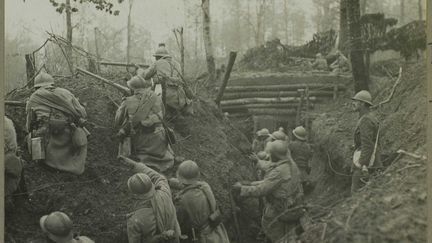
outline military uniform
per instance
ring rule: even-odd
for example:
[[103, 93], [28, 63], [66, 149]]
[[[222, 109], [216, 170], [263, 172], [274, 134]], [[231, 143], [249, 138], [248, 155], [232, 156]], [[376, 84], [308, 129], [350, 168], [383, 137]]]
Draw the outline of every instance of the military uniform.
[[19, 187], [22, 177], [23, 164], [20, 158], [16, 156], [17, 149], [18, 149], [16, 133], [12, 120], [4, 116], [4, 144], [5, 166], [5, 196], [7, 204], [12, 203], [12, 195]]
[[[361, 117], [358, 122], [355, 129], [354, 134], [354, 145], [356, 150], [361, 152], [359, 157], [358, 162], [361, 166], [365, 166], [372, 170], [372, 172], [377, 169], [382, 168], [382, 164], [380, 156], [380, 141], [379, 136], [377, 140], [379, 126], [379, 122], [376, 116], [371, 112], [369, 112]], [[359, 189], [362, 185], [361, 178], [363, 177], [361, 169], [353, 165], [352, 187], [351, 189], [353, 192]], [[374, 155], [374, 159], [372, 162], [371, 159]], [[376, 143], [376, 150], [374, 154], [375, 147]]]
[[[31, 137], [42, 137], [44, 142], [45, 150], [45, 157], [44, 162], [51, 167], [76, 174], [83, 174], [85, 166], [87, 151], [87, 137], [88, 133], [84, 132], [82, 121], [87, 117], [86, 111], [72, 93], [65, 89], [51, 86], [46, 86], [40, 88], [33, 93], [28, 100], [26, 108], [27, 116], [27, 130], [31, 133]], [[80, 145], [75, 143], [76, 139], [80, 141]]]
[[175, 239], [171, 240], [161, 241], [168, 243], [178, 243], [181, 233], [176, 214], [176, 210], [173, 204], [171, 191], [168, 182], [166, 178], [150, 168], [142, 164], [138, 163], [135, 168], [135, 172], [147, 174], [150, 178], [154, 185], [155, 191], [153, 195], [148, 199], [144, 200], [141, 198], [135, 206], [135, 211], [131, 217], [127, 220], [127, 228], [129, 243], [136, 243], [149, 242], [156, 235], [168, 230], [174, 230]]
[[312, 65], [312, 67], [318, 70], [325, 71], [329, 70], [328, 69], [328, 67], [326, 59], [322, 58], [317, 58]]
[[[229, 239], [225, 228], [222, 223], [214, 227], [211, 226], [209, 222], [209, 217], [216, 209], [216, 201], [209, 185], [205, 182], [201, 181], [195, 183], [187, 186], [180, 191], [176, 201], [178, 218], [183, 232], [191, 232], [193, 227], [198, 243], [229, 243]], [[193, 235], [189, 233], [190, 240], [192, 240]]]
[[265, 197], [265, 205], [262, 220], [262, 227], [267, 237], [271, 239], [272, 242], [277, 243], [285, 242], [288, 238], [293, 237], [293, 230], [298, 223], [298, 221], [292, 222], [283, 221], [280, 217], [285, 211], [302, 203], [303, 197], [303, 191], [300, 179], [300, 173], [295, 163], [288, 160], [284, 160], [271, 164], [262, 181], [253, 182], [251, 186], [241, 186], [240, 196], [249, 197]]
[[140, 161], [156, 168], [160, 171], [164, 171], [172, 167], [174, 163], [174, 154], [167, 140], [165, 131], [162, 125], [163, 111], [162, 99], [149, 89], [141, 89], [136, 91], [134, 95], [126, 98], [123, 101], [116, 113], [115, 120], [115, 127], [123, 129], [126, 135], [131, 137], [132, 154], [136, 156]]
[[144, 75], [144, 79], [148, 80], [153, 77], [155, 83], [161, 83], [165, 82], [166, 86], [166, 96], [165, 100], [167, 107], [176, 110], [180, 110], [186, 107], [190, 102], [186, 95], [183, 85], [183, 81], [180, 76], [179, 72], [180, 72], [179, 64], [177, 62], [173, 61], [171, 57], [165, 56], [156, 61], [152, 64]]
[[293, 159], [297, 165], [299, 169], [300, 170], [302, 183], [305, 183], [309, 180], [307, 180], [310, 169], [310, 165], [309, 164], [310, 160], [312, 157], [312, 150], [309, 144], [308, 145], [305, 141], [295, 140], [289, 143], [289, 150], [291, 151], [291, 155]]

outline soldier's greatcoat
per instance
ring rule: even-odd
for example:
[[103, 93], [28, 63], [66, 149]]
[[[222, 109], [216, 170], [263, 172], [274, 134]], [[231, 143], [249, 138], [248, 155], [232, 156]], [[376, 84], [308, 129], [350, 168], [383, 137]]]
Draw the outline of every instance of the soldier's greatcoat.
[[166, 138], [165, 131], [162, 125], [163, 113], [163, 106], [161, 98], [148, 88], [149, 89], [144, 89], [136, 90], [134, 95], [126, 98], [122, 103], [116, 113], [115, 120], [115, 128], [126, 128], [126, 133], [131, 136], [132, 148], [132, 155], [136, 156], [140, 161], [146, 164], [157, 168], [161, 171], [164, 171], [173, 166], [174, 162], [174, 154]]

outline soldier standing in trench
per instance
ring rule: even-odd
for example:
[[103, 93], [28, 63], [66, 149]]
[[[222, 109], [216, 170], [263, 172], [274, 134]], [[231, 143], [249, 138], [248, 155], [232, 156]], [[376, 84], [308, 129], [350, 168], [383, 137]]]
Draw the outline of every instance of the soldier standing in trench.
[[126, 139], [130, 139], [130, 154], [121, 152], [121, 155], [127, 156], [131, 155], [138, 158], [142, 162], [163, 173], [174, 165], [174, 154], [167, 139], [165, 130], [162, 123], [164, 109], [162, 102], [161, 97], [156, 95], [151, 89], [151, 82], [143, 79], [138, 76], [133, 76], [126, 84], [134, 91], [134, 95], [125, 98], [116, 112], [115, 121], [115, 128], [119, 128], [118, 136], [122, 139], [122, 143], [125, 143]]
[[218, 208], [216, 200], [209, 184], [206, 182], [199, 180], [200, 173], [198, 165], [194, 161], [186, 160], [179, 165], [177, 172], [177, 178], [170, 179], [171, 184], [177, 185], [177, 187], [181, 188], [176, 197], [177, 216], [183, 232], [188, 234], [188, 240], [183, 242], [216, 243], [230, 243], [225, 227], [221, 221], [221, 214]]
[[87, 137], [89, 133], [84, 127], [87, 115], [85, 109], [79, 102], [71, 92], [63, 88], [55, 87], [53, 77], [45, 72], [42, 72], [35, 77], [34, 86], [36, 90], [30, 97], [26, 105], [28, 138], [29, 144], [29, 150], [33, 159], [42, 161], [49, 166], [59, 170], [65, 171], [80, 175], [84, 172], [87, 152]]
[[261, 151], [264, 151], [266, 145], [269, 140], [269, 138], [270, 134], [268, 129], [266, 128], [264, 128], [256, 132], [257, 137], [253, 140], [252, 147], [252, 151], [256, 154]]
[[352, 99], [353, 101], [354, 111], [358, 112], [360, 117], [357, 123], [354, 133], [354, 145], [355, 151], [353, 156], [351, 193], [354, 193], [360, 189], [364, 184], [364, 180], [368, 178], [369, 172], [373, 172], [382, 168], [382, 164], [380, 156], [379, 131], [380, 124], [376, 115], [371, 112], [370, 108], [372, 105], [372, 97], [368, 91], [362, 90], [355, 95]]
[[238, 182], [233, 185], [233, 191], [243, 197], [265, 197], [265, 203], [264, 212], [262, 218], [262, 227], [265, 234], [273, 243], [291, 242], [295, 242], [296, 237], [295, 228], [300, 225], [300, 218], [306, 213], [303, 203], [303, 190], [300, 177], [300, 172], [296, 164], [289, 158], [287, 145], [285, 142], [277, 140], [278, 141], [268, 142], [266, 150], [268, 151], [272, 163], [269, 168], [262, 181], [258, 181], [252, 182], [250, 186], [243, 185]]
[[134, 206], [134, 211], [128, 219], [127, 224], [128, 243], [140, 243], [144, 242], [155, 243], [179, 243], [179, 239], [181, 232], [177, 219], [176, 210], [172, 200], [172, 193], [168, 181], [164, 176], [142, 163], [137, 162], [120, 155], [120, 161], [134, 170], [135, 174], [128, 179], [127, 185], [129, 189], [138, 199]]
[[301, 173], [302, 183], [304, 189], [306, 194], [311, 189], [310, 181], [307, 179], [311, 169], [310, 164], [310, 159], [312, 158], [313, 152], [309, 144], [306, 142], [307, 138], [307, 132], [303, 126], [297, 126], [292, 132], [293, 138], [289, 145], [289, 150], [291, 151], [291, 155], [293, 159], [297, 165]]

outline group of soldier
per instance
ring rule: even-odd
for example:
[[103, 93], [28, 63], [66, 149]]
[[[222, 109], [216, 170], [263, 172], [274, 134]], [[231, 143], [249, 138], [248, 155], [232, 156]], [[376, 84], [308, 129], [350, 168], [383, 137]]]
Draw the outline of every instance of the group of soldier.
[[[176, 62], [172, 58], [162, 44], [155, 53], [156, 61], [147, 71], [140, 70], [126, 83], [134, 95], [124, 98], [115, 115], [115, 126], [120, 142], [118, 160], [136, 172], [126, 181], [129, 191], [137, 197], [133, 207], [134, 211], [127, 216], [127, 234], [129, 243], [150, 242], [212, 242], [223, 243], [229, 241], [216, 200], [209, 184], [201, 180], [199, 167], [194, 161], [185, 160], [178, 166], [175, 176], [169, 179], [168, 172], [174, 165], [174, 153], [171, 147], [174, 139], [173, 133], [164, 121], [167, 113], [174, 117], [185, 113], [191, 102], [187, 96], [184, 84]], [[257, 177], [257, 181], [247, 183], [239, 181], [232, 186], [232, 193], [242, 197], [255, 197], [264, 198], [264, 206], [262, 210], [262, 229], [268, 239], [274, 242], [295, 242], [296, 234], [299, 224], [304, 230], [310, 222], [304, 200], [304, 193], [312, 189], [312, 183], [308, 179], [311, 168], [310, 163], [313, 153], [311, 146], [307, 142], [307, 132], [303, 126], [293, 129], [291, 139], [282, 128], [270, 134], [266, 128], [258, 131], [252, 147]], [[26, 108], [27, 115], [28, 149], [32, 159], [52, 168], [80, 175], [84, 172], [87, 153], [87, 138], [90, 134], [86, 128], [87, 116], [85, 108], [73, 94], [64, 88], [56, 87], [52, 76], [43, 72], [35, 77], [34, 86], [35, 90], [28, 100]], [[380, 167], [378, 140], [379, 134], [379, 122], [369, 109], [373, 102], [368, 91], [361, 91], [353, 97], [355, 110], [359, 112], [360, 118], [356, 127], [354, 137], [355, 149], [353, 164], [352, 192], [359, 189], [369, 171]], [[13, 205], [12, 194], [23, 184], [22, 163], [18, 156], [15, 130], [11, 121], [5, 117], [6, 198], [9, 206]], [[88, 238], [74, 235], [72, 228], [72, 221], [65, 213], [57, 211], [40, 218], [40, 227], [50, 240], [56, 242], [94, 242]], [[163, 84], [162, 95], [155, 91], [155, 84]], [[172, 189], [178, 191], [174, 196]]]

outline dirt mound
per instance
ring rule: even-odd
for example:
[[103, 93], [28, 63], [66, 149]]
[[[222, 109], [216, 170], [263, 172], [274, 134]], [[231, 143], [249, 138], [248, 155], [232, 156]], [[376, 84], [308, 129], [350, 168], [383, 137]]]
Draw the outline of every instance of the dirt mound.
[[[349, 198], [350, 175], [349, 171], [352, 155], [351, 149], [353, 129], [358, 118], [355, 113], [350, 112], [349, 100], [339, 101], [333, 109], [319, 116], [313, 123], [314, 139], [316, 150], [313, 174], [318, 182], [315, 191], [309, 198], [315, 222], [314, 226], [302, 235], [305, 242], [393, 242], [397, 241], [408, 242], [425, 242], [426, 233], [426, 187], [423, 181], [426, 177], [426, 165], [424, 160], [415, 159], [405, 155], [399, 155], [395, 152], [400, 149], [424, 155], [426, 139], [425, 132], [426, 111], [425, 67], [423, 63], [403, 64], [402, 80], [390, 102], [377, 109], [376, 112], [382, 122], [381, 131], [382, 139], [383, 159], [386, 166], [383, 174], [371, 179], [367, 186], [359, 193]], [[378, 103], [389, 96], [396, 78], [390, 79], [386, 77], [374, 77], [372, 87], [372, 96], [376, 97], [373, 103]]]
[[[112, 128], [113, 119], [116, 107], [113, 103], [121, 103], [121, 98], [118, 92], [110, 87], [105, 87], [96, 81], [81, 76], [74, 80], [66, 79], [58, 81], [58, 86], [65, 87], [73, 92], [86, 107], [88, 119], [93, 125], [88, 126], [91, 133], [88, 150], [88, 167], [83, 175], [77, 176], [55, 171], [39, 164], [27, 163], [25, 170], [25, 177], [33, 208], [24, 210], [20, 207], [6, 218], [6, 229], [8, 236], [19, 242], [26, 242], [41, 236], [39, 228], [39, 218], [43, 215], [55, 210], [61, 210], [69, 214], [83, 235], [87, 235], [98, 242], [127, 242], [125, 233], [126, 225], [126, 219], [125, 214], [131, 212], [132, 206], [136, 200], [128, 191], [126, 185], [127, 178], [133, 173], [116, 161], [117, 143], [113, 136], [115, 132]], [[203, 177], [211, 185], [224, 216], [227, 226], [232, 236], [231, 208], [229, 197], [229, 186], [235, 181], [252, 179], [251, 163], [243, 156], [249, 152], [250, 145], [247, 139], [227, 121], [215, 115], [216, 108], [211, 104], [201, 100], [196, 103], [196, 115], [187, 117], [186, 129], [190, 134], [184, 137], [179, 134], [179, 142], [173, 148], [177, 156], [195, 160], [201, 168]], [[256, 208], [253, 201], [241, 208], [246, 216], [239, 219], [243, 225], [256, 225]], [[9, 108], [9, 114], [20, 127], [24, 126], [23, 111], [16, 108]], [[244, 237], [252, 242], [257, 232], [244, 232]], [[14, 95], [11, 99], [18, 99], [27, 95]], [[106, 77], [113, 80], [123, 75]]]

